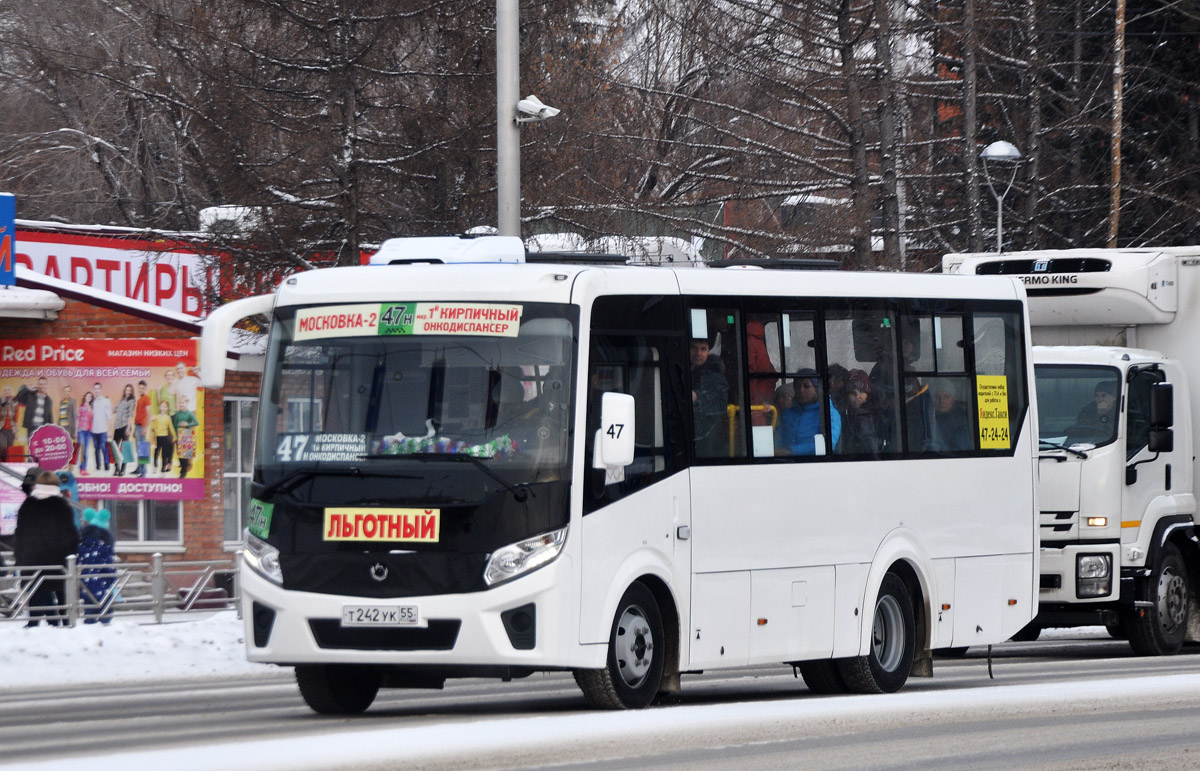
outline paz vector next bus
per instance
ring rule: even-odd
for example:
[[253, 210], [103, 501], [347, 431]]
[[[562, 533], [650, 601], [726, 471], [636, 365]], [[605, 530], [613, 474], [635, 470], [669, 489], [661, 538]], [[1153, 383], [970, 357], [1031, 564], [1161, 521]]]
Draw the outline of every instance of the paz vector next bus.
[[679, 686], [684, 673], [777, 662], [796, 666], [813, 692], [896, 692], [911, 675], [932, 675], [932, 650], [1002, 642], [1029, 623], [1037, 609], [1036, 417], [1024, 289], [1013, 279], [728, 267], [627, 265], [620, 261], [528, 254], [516, 237], [389, 240], [367, 266], [313, 270], [286, 278], [273, 295], [237, 301], [215, 311], [205, 324], [201, 354], [207, 386], [222, 386], [232, 325], [249, 314], [270, 315], [241, 582], [248, 657], [294, 668], [304, 700], [317, 712], [362, 713], [383, 687], [439, 687], [450, 677], [520, 677], [536, 671], [571, 671], [589, 702], [606, 708], [640, 708]]

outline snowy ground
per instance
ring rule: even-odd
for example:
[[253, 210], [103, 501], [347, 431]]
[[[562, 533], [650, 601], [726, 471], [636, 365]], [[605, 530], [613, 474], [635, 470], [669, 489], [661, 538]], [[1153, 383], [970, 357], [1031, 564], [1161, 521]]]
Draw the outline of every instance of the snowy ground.
[[[855, 721], [885, 721], [899, 715], [921, 715], [925, 720], [949, 721], [965, 711], [1028, 710], [1033, 704], [1056, 710], [1063, 704], [1105, 699], [1115, 691], [1153, 703], [1192, 697], [1200, 686], [1200, 675], [1178, 675], [930, 692], [915, 690], [885, 697], [865, 696], [704, 705], [629, 713], [577, 712], [537, 717], [513, 716], [472, 722], [467, 731], [461, 722], [386, 725], [366, 722], [350, 733], [314, 730], [303, 736], [198, 744], [185, 748], [131, 749], [87, 759], [88, 768], [171, 768], [175, 771], [210, 771], [214, 768], [300, 771], [305, 770], [395, 768], [397, 747], [404, 747], [407, 767], [442, 768], [464, 762], [475, 767], [519, 767], [548, 762], [551, 748], [566, 758], [612, 757], [612, 747], [631, 735], [686, 739], [724, 730], [737, 743], [779, 741], [806, 733], [805, 727], [844, 723], [843, 730], [852, 732]], [[0, 699], [5, 690], [86, 682], [122, 682], [228, 676], [278, 676], [280, 669], [246, 662], [241, 622], [228, 610], [159, 626], [121, 618], [108, 625], [81, 625], [75, 628], [25, 627], [20, 622], [0, 622]], [[23, 771], [67, 771], [81, 767], [77, 757], [22, 764]], [[1108, 638], [1101, 626], [1072, 630], [1048, 630], [1048, 638]]]
[[188, 620], [162, 624], [146, 623], [153, 620], [142, 617], [116, 618], [109, 624], [79, 625], [73, 628], [56, 628], [44, 624], [26, 629], [22, 621], [0, 622], [0, 689], [75, 683], [122, 682], [219, 676], [245, 676], [279, 674], [280, 669], [246, 661], [242, 623], [231, 610], [217, 613], [197, 613]]
[[[34, 628], [25, 628], [22, 622], [0, 621], [0, 693], [5, 689], [70, 683], [121, 682], [225, 676], [241, 677], [278, 675], [282, 669], [245, 661], [243, 623], [232, 611], [191, 615], [195, 619], [155, 625], [145, 618], [115, 618], [110, 625], [83, 625], [71, 629], [50, 627], [44, 623]], [[1109, 638], [1102, 627], [1087, 627], [1044, 631], [1042, 639], [1084, 638]]]

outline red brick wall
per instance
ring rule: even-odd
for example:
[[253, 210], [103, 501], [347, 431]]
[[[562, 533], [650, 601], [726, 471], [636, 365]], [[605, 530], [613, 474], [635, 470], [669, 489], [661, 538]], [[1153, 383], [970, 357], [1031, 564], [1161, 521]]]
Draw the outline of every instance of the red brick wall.
[[[169, 560], [206, 560], [231, 557], [223, 548], [223, 527], [224, 513], [222, 479], [224, 438], [223, 394], [257, 396], [259, 381], [258, 374], [230, 373], [224, 392], [205, 389], [205, 495], [203, 499], [183, 502], [183, 535], [184, 553], [165, 555]], [[43, 338], [77, 339], [142, 338], [176, 339], [196, 337], [195, 333], [151, 320], [144, 319], [77, 300], [65, 299], [66, 306], [53, 321], [0, 318], [0, 339]], [[124, 561], [148, 561], [149, 555], [117, 550]], [[90, 505], [96, 501], [81, 501]]]

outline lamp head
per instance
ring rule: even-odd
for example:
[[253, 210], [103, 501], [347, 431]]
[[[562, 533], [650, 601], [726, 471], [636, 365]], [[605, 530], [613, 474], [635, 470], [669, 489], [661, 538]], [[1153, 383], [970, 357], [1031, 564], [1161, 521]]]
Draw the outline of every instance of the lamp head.
[[984, 161], [1002, 161], [1015, 162], [1021, 160], [1022, 156], [1019, 150], [1012, 144], [1006, 141], [997, 141], [988, 145], [981, 151], [980, 156]]

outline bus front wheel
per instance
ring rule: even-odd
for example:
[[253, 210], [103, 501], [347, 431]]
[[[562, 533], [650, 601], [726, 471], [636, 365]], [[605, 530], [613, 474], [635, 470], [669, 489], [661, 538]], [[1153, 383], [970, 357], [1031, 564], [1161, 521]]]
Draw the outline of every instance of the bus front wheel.
[[598, 670], [575, 670], [574, 677], [585, 697], [594, 706], [607, 709], [638, 709], [648, 706], [658, 693], [664, 669], [665, 637], [660, 611], [652, 593], [642, 583], [634, 583], [626, 591], [618, 605], [611, 630], [606, 668]]
[[313, 711], [325, 714], [358, 714], [363, 712], [374, 702], [382, 682], [382, 672], [374, 667], [359, 665], [298, 665], [294, 669], [301, 696]]
[[905, 585], [895, 574], [889, 573], [883, 578], [873, 613], [870, 650], [867, 655], [837, 660], [837, 666], [848, 691], [855, 693], [890, 693], [898, 691], [909, 678], [915, 653], [915, 618], [910, 595]]

